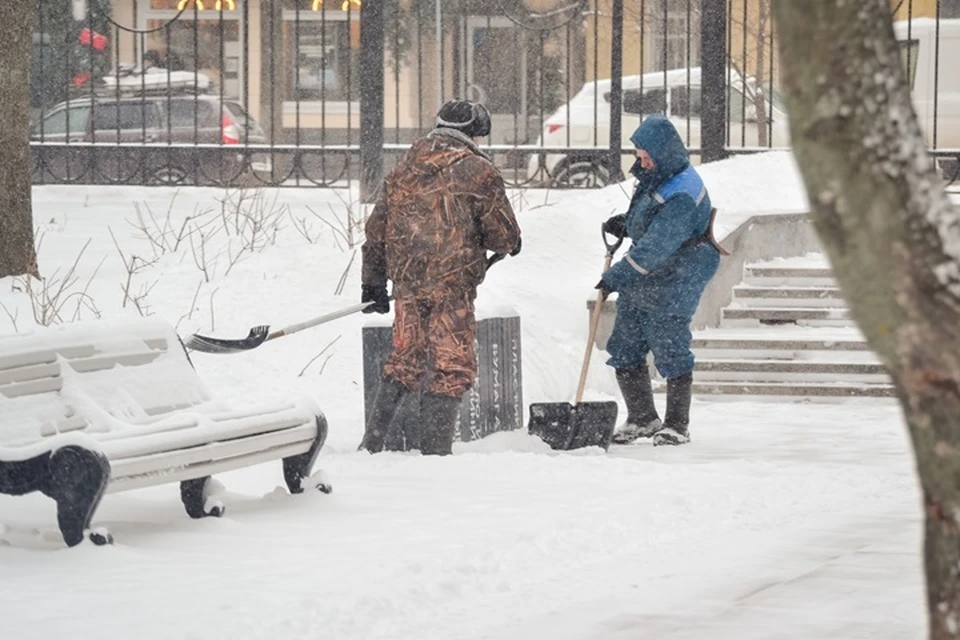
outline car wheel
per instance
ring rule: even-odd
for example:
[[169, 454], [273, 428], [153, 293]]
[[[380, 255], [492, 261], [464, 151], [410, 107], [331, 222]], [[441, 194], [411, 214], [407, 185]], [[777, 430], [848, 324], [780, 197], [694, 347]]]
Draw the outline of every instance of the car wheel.
[[605, 166], [589, 160], [566, 162], [557, 169], [551, 180], [552, 186], [559, 188], [596, 188], [606, 186], [613, 182], [609, 169]]
[[149, 181], [149, 185], [156, 186], [182, 185], [188, 183], [187, 175], [185, 171], [178, 167], [162, 167], [153, 172]]

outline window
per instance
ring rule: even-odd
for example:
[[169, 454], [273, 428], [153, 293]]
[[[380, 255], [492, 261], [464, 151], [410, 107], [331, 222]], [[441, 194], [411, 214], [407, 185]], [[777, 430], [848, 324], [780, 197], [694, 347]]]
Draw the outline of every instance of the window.
[[195, 71], [206, 76], [210, 80], [212, 93], [237, 99], [241, 94], [241, 60], [240, 5], [243, 0], [141, 0], [145, 5], [143, 27], [152, 30], [147, 36], [141, 54], [143, 67], [155, 66], [174, 71]]
[[749, 121], [754, 111], [754, 107], [750, 101], [746, 101], [743, 93], [737, 88], [727, 87], [727, 113], [729, 122], [738, 123], [743, 123], [745, 119]]
[[675, 87], [671, 89], [671, 115], [678, 118], [700, 118], [701, 114], [701, 91], [699, 87], [687, 87]]
[[191, 128], [195, 125], [200, 128], [218, 127], [220, 123], [218, 115], [212, 103], [206, 100], [180, 99], [182, 100], [172, 100], [168, 103], [164, 103], [168, 121], [170, 128]]
[[94, 111], [94, 129], [98, 131], [107, 130], [126, 130], [141, 129], [156, 126], [156, 119], [153, 105], [140, 102], [122, 102], [119, 103], [98, 104]]
[[358, 80], [356, 71], [359, 54], [359, 3], [340, 0], [284, 0], [283, 46], [285, 53], [277, 62], [286, 65], [287, 70], [283, 77], [283, 96], [286, 101], [326, 101], [338, 102], [355, 101], [359, 99]]
[[956, 18], [960, 18], [960, 0], [939, 0], [939, 4], [940, 18], [945, 19]]
[[[628, 114], [643, 115], [649, 114], [657, 112], [662, 113], [666, 113], [666, 90], [661, 89], [648, 90], [641, 94], [639, 90], [626, 90], [623, 94], [623, 111]], [[609, 93], [606, 98], [609, 103]]]
[[80, 107], [64, 108], [50, 114], [39, 124], [34, 129], [34, 136], [44, 139], [51, 136], [84, 135], [86, 131], [90, 113], [89, 105]]
[[700, 42], [699, 3], [695, 0], [658, 0], [653, 16], [647, 16], [644, 27], [647, 31], [647, 36], [651, 44], [650, 58], [651, 70], [673, 69], [698, 66], [700, 59]]
[[919, 52], [919, 40], [898, 41], [900, 49], [901, 61], [904, 72], [907, 76], [911, 90], [914, 86]]

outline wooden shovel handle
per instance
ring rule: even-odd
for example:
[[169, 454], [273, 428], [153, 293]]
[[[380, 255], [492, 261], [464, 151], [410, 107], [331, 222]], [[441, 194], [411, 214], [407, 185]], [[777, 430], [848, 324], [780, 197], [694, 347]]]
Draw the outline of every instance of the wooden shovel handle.
[[[592, 351], [593, 344], [596, 335], [604, 298], [603, 290], [599, 290], [597, 297], [591, 316], [589, 331], [579, 382], [575, 398], [574, 405], [579, 404], [582, 399], [588, 372]], [[609, 269], [613, 256], [613, 252], [608, 250], [604, 263], [603, 272]]]

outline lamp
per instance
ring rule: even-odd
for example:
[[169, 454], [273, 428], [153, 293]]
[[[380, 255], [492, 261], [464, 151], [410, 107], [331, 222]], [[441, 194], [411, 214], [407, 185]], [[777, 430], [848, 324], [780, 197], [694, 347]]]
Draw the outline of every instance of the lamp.
[[[342, 0], [340, 10], [345, 12], [349, 10], [351, 5], [355, 7], [360, 8], [362, 4], [362, 0]], [[325, 0], [312, 0], [311, 11], [320, 11]]]
[[[213, 7], [215, 11], [226, 10], [231, 11], [236, 10], [235, 0], [216, 0]], [[183, 11], [189, 4], [190, 0], [179, 0], [177, 7], [177, 11]], [[194, 0], [196, 9], [200, 11], [206, 10], [204, 3], [204, 0]]]
[[559, 0], [522, 0], [523, 5], [530, 13], [544, 13], [556, 8]]

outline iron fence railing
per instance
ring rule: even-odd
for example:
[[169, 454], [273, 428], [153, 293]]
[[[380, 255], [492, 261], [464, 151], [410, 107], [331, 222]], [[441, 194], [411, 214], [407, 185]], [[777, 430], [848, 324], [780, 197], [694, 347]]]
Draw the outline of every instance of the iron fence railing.
[[[633, 161], [629, 136], [645, 115], [660, 111], [672, 118], [697, 162], [789, 146], [787, 115], [780, 100], [777, 55], [768, 0], [241, 0], [40, 0], [32, 68], [33, 174], [35, 183], [178, 184], [250, 186], [332, 186], [359, 179], [368, 194], [411, 141], [431, 130], [436, 109], [449, 97], [483, 100], [493, 115], [493, 131], [484, 146], [512, 186], [597, 187], [621, 178]], [[960, 0], [907, 0], [891, 6], [918, 112], [931, 150], [951, 172], [960, 167], [960, 89], [939, 59], [959, 56]]]

